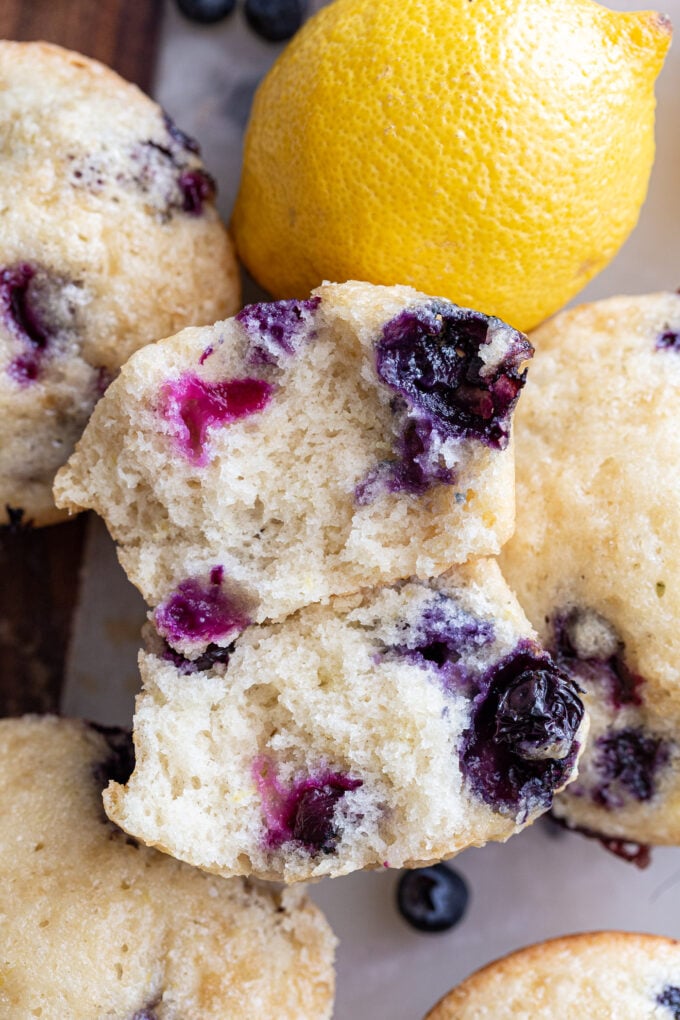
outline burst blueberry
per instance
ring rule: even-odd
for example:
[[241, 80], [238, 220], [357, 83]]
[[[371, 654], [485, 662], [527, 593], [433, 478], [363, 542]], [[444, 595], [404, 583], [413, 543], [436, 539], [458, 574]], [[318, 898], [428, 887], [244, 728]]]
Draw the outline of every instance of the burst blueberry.
[[306, 300], [286, 300], [253, 304], [246, 307], [235, 316], [248, 333], [250, 340], [249, 361], [255, 364], [278, 364], [283, 356], [294, 354], [301, 340], [308, 331], [315, 312], [320, 303], [320, 298], [316, 297]]
[[463, 773], [476, 794], [501, 812], [523, 815], [536, 808], [547, 809], [551, 804], [554, 791], [564, 784], [572, 771], [577, 751], [576, 735], [584, 713], [576, 686], [559, 670], [548, 656], [525, 640], [520, 643], [513, 653], [491, 670], [480, 682], [469, 727], [464, 733], [460, 751]]
[[222, 588], [221, 581], [213, 577], [208, 585], [195, 578], [190, 578], [180, 583], [173, 593], [155, 610], [154, 621], [158, 632], [173, 646], [183, 642], [205, 642], [207, 646], [243, 630], [249, 623], [248, 617]]
[[[444, 438], [475, 438], [496, 449], [504, 449], [509, 441], [511, 413], [525, 381], [526, 371], [519, 372], [520, 366], [532, 355], [533, 349], [525, 337], [496, 319], [446, 303], [434, 302], [404, 311], [385, 326], [376, 347], [377, 372], [382, 381], [402, 395], [410, 406], [426, 417]], [[485, 364], [482, 355], [496, 333], [502, 330], [513, 338], [502, 362], [492, 367]]]

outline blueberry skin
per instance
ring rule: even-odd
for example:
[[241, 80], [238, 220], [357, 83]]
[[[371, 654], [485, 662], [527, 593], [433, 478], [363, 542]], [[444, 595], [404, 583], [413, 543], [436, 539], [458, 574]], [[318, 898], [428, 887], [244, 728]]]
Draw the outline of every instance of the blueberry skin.
[[466, 883], [460, 874], [443, 864], [439, 864], [429, 867], [406, 871], [399, 879], [396, 895], [399, 912], [410, 925], [419, 931], [431, 933], [448, 931], [460, 922], [466, 912], [469, 900], [469, 891]]
[[177, 0], [177, 6], [180, 12], [188, 19], [203, 24], [215, 23], [227, 17], [234, 9], [236, 5], [236, 0]]
[[273, 42], [278, 42], [290, 39], [302, 25], [306, 11], [306, 0], [246, 0], [244, 10], [246, 19], [251, 28], [263, 39]]

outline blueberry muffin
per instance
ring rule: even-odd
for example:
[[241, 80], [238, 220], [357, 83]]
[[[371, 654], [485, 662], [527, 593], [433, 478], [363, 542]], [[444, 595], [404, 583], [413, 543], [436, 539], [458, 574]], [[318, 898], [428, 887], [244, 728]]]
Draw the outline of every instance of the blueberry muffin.
[[214, 206], [214, 182], [204, 169], [195, 144], [144, 94], [103, 66], [80, 55], [47, 44], [0, 41], [0, 203], [2, 210], [0, 261], [0, 524], [23, 510], [23, 518], [42, 525], [58, 518], [51, 491], [55, 471], [68, 458], [95, 404], [121, 365], [139, 347], [188, 325], [210, 322], [238, 308], [239, 286], [231, 242]]
[[241, 879], [229, 881], [209, 876], [140, 845], [107, 820], [101, 805], [101, 790], [110, 778], [124, 779], [132, 767], [130, 739], [122, 732], [50, 716], [0, 721], [0, 1014], [4, 1020], [68, 1018], [72, 1020], [242, 1020], [269, 1017], [312, 1020], [330, 1017], [332, 1011], [334, 938], [320, 912], [301, 896], [260, 889]]
[[198, 659], [185, 659], [155, 635], [156, 650], [140, 656], [144, 688], [137, 701], [135, 720], [136, 768], [126, 786], [113, 782], [104, 795], [107, 814], [129, 833], [186, 861], [224, 875], [248, 874], [291, 882], [366, 868], [427, 863], [490, 840], [504, 840], [550, 807], [554, 791], [572, 779], [584, 731], [582, 705], [574, 687], [540, 647], [493, 559], [461, 566], [432, 581], [411, 580], [304, 608], [281, 623], [248, 627], [227, 649], [212, 644]]
[[491, 964], [472, 975], [454, 989], [428, 1014], [425, 1020], [589, 1020], [672, 1020], [680, 1016], [680, 942], [660, 936], [619, 932], [596, 932], [559, 938], [523, 949]]
[[433, 576], [473, 555], [496, 553], [513, 528], [514, 502], [511, 414], [525, 378], [521, 366], [532, 350], [523, 336], [499, 321], [403, 287], [385, 288], [355, 282], [321, 287], [309, 299], [251, 306], [211, 328], [190, 329], [135, 354], [99, 405], [76, 453], [57, 478], [55, 493], [60, 507], [96, 509], [107, 522], [128, 575], [155, 609], [155, 626], [183, 654], [200, 654], [209, 642], [226, 646], [245, 623], [279, 619], [306, 604], [399, 578]]
[[591, 720], [589, 743], [580, 765], [578, 781], [556, 802], [555, 813], [570, 824], [610, 838], [613, 847], [625, 840], [645, 844], [680, 843], [680, 628], [680, 497], [675, 478], [680, 458], [680, 294], [661, 294], [605, 300], [562, 313], [533, 334], [537, 355], [517, 419], [517, 492], [519, 529], [502, 556], [503, 569], [528, 616], [561, 665], [583, 689]]

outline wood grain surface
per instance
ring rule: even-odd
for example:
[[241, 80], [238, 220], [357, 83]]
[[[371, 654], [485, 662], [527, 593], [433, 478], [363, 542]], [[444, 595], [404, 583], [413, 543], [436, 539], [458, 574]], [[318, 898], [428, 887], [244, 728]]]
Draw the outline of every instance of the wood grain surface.
[[[18, 715], [27, 712], [58, 711], [66, 661], [71, 621], [76, 603], [87, 519], [84, 515], [70, 522], [41, 529], [9, 528], [0, 533], [0, 715]], [[152, 83], [164, 0], [0, 0], [0, 37], [22, 41], [45, 40], [73, 49], [106, 63], [122, 75], [148, 91]]]

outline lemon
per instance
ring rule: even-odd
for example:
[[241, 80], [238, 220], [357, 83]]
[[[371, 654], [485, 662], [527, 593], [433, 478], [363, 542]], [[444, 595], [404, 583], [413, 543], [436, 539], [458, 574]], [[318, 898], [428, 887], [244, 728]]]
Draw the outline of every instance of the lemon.
[[404, 283], [500, 317], [526, 331], [558, 309], [608, 263], [633, 228], [645, 196], [654, 153], [654, 84], [672, 37], [668, 19], [653, 12], [618, 13], [586, 0], [338, 0], [312, 18], [279, 58], [257, 93], [246, 138], [243, 173], [232, 224], [239, 253], [254, 277], [275, 297], [302, 297], [323, 280], [359, 279], [382, 284]]

